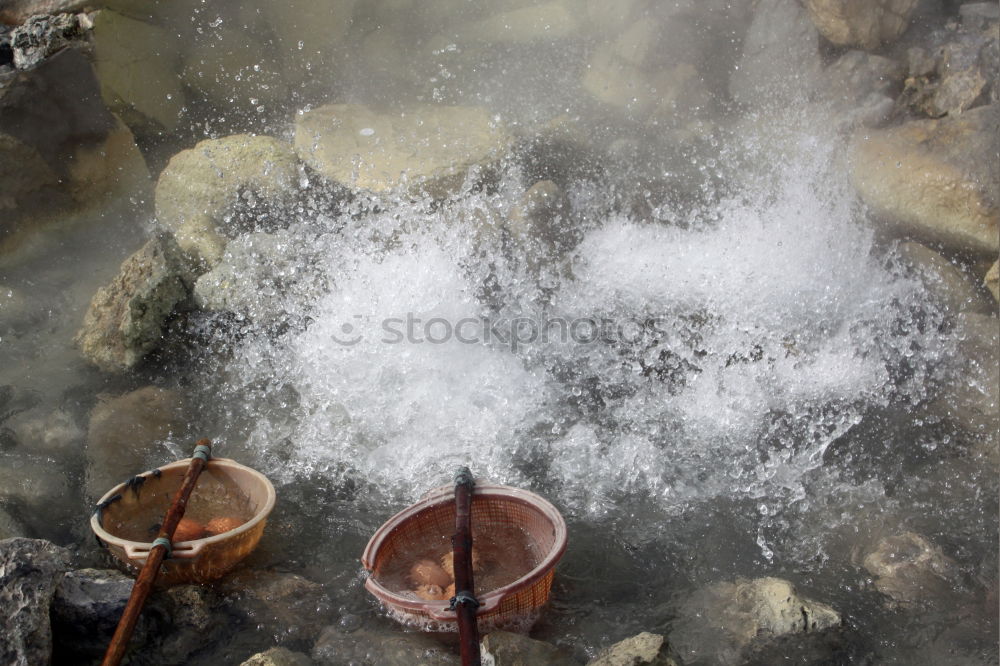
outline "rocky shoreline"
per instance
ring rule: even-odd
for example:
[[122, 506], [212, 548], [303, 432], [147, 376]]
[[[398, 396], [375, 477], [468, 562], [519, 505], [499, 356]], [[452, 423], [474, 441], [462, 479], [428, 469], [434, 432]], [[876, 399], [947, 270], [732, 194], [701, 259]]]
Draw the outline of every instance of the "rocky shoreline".
[[[0, 662], [17, 664], [96, 662], [131, 586], [75, 529], [68, 549], [46, 540], [45, 505], [70, 494], [84, 504], [149, 463], [155, 443], [184, 438], [198, 408], [157, 379], [173, 357], [200, 354], [198, 327], [232, 325], [234, 331], [296, 327], [288, 302], [312, 296], [285, 256], [308, 257], [315, 239], [337, 226], [292, 232], [288, 213], [310, 205], [357, 216], [401, 201], [419, 208], [446, 207], [465, 194], [496, 189], [506, 168], [523, 173], [522, 195], [513, 205], [460, 220], [482, 247], [505, 248], [539, 276], [561, 265], [576, 244], [567, 191], [581, 165], [564, 157], [597, 153], [602, 164], [632, 159], [641, 149], [625, 140], [588, 142], [606, 118], [688, 149], [715, 132], [750, 132], [755, 119], [794, 105], [829, 121], [865, 218], [892, 260], [926, 286], [962, 354], [931, 390], [927, 421], [949, 424], [975, 443], [963, 455], [988, 472], [1000, 465], [1000, 349], [997, 314], [1000, 237], [1000, 9], [995, 2], [761, 0], [732, 9], [724, 3], [558, 0], [464, 17], [451, 1], [428, 3], [443, 27], [431, 55], [400, 63], [406, 27], [389, 8], [337, 0], [321, 16], [305, 1], [244, 16], [247, 32], [225, 23], [216, 43], [178, 32], [171, 12], [195, 11], [186, 1], [169, 10], [121, 0], [100, 3], [0, 1], [0, 270], [27, 265], [47, 252], [45, 237], [115, 203], [149, 224], [116, 275], [95, 292], [74, 339], [79, 354], [111, 392], [78, 408], [52, 407], [0, 374], [0, 613]], [[136, 663], [185, 663], [211, 640], [224, 644], [228, 620], [260, 628], [253, 655], [235, 646], [225, 662], [256, 665], [460, 663], [439, 641], [335, 608], [324, 586], [295, 573], [247, 569], [214, 588], [182, 586], [160, 593], [138, 633]], [[853, 621], [780, 577], [728, 577], [687, 595], [675, 623], [618, 642], [606, 640], [599, 655], [502, 632], [485, 637], [483, 647], [493, 665], [587, 663], [591, 666], [768, 663], [777, 654], [799, 655], [804, 663], [853, 663], [846, 632]], [[493, 54], [562, 39], [585, 51], [578, 84], [598, 122], [554, 117], [544, 124], [506, 123], [485, 107], [438, 101], [427, 74], [453, 51]], [[858, 545], [852, 561], [892, 612], [913, 612], [943, 599], [996, 613], [997, 578], [970, 584], [946, 546], [901, 525]], [[404, 106], [311, 102], [310, 87], [340, 75], [341, 48], [310, 47], [333, 36], [354, 40], [351, 63], [423, 100]], [[26, 339], [45, 321], [46, 306], [0, 276], [0, 341]], [[663, 43], [664, 26], [678, 22], [738, 35], [728, 68], [700, 41]], [[623, 195], [622, 210], [652, 210], [645, 185]], [[269, 53], [282, 68], [264, 72], [256, 67], [258, 49]], [[87, 469], [82, 479], [52, 473], [52, 463]], [[314, 49], [315, 78], [297, 54]], [[257, 290], [234, 288], [251, 274]], [[660, 183], [664, 199], [676, 183]], [[209, 123], [215, 113], [233, 121]]]

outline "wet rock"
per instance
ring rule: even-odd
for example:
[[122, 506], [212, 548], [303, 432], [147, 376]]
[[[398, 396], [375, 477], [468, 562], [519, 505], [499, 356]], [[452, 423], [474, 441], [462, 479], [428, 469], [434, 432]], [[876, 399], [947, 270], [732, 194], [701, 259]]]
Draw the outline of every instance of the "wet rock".
[[149, 463], [163, 460], [162, 442], [182, 435], [187, 421], [181, 399], [175, 392], [152, 386], [148, 386], [132, 392], [98, 402], [90, 414], [86, 448], [88, 462], [86, 486], [89, 500], [96, 500], [114, 486], [147, 469]]
[[[120, 619], [131, 592], [134, 582], [132, 578], [115, 570], [83, 569], [67, 572], [58, 584], [51, 605], [51, 617], [56, 659], [61, 654], [76, 658], [97, 658], [103, 655]], [[147, 623], [141, 617], [134, 636], [136, 643], [143, 643]]]
[[763, 105], [771, 104], [780, 105], [803, 97], [813, 88], [822, 68], [818, 34], [805, 9], [795, 0], [762, 0], [754, 9], [753, 17], [743, 44], [743, 53], [729, 83], [729, 92], [734, 99], [743, 103]]
[[50, 15], [75, 12], [88, 4], [87, 0], [4, 0], [0, 5], [0, 24], [5, 23], [13, 25], [20, 25], [30, 18], [39, 15]]
[[939, 80], [933, 94], [924, 106], [924, 110], [933, 117], [958, 114], [987, 101], [989, 88], [995, 82], [998, 69], [996, 61], [998, 57], [998, 36], [984, 33], [973, 34], [963, 33], [957, 41], [944, 45], [936, 68]]
[[364, 628], [347, 634], [339, 626], [330, 626], [323, 630], [311, 653], [312, 658], [317, 664], [335, 666], [348, 663], [360, 666], [408, 666], [415, 664], [430, 666], [456, 666], [461, 663], [458, 656], [428, 635], [419, 633], [378, 632]]
[[[65, 473], [52, 458], [20, 451], [0, 452], [0, 498], [8, 499], [37, 513], [37, 508], [60, 497], [65, 497], [70, 491], [69, 481]], [[26, 520], [30, 517], [25, 515]]]
[[312, 239], [300, 232], [278, 230], [272, 233], [256, 232], [230, 241], [220, 262], [213, 269], [199, 277], [194, 288], [194, 295], [197, 305], [204, 310], [236, 312], [257, 323], [278, 319], [289, 309], [287, 305], [309, 294], [301, 294], [300, 278], [305, 278], [307, 271], [301, 269], [311, 253]]
[[1000, 262], [994, 262], [992, 266], [987, 273], [984, 279], [984, 285], [992, 294], [996, 301], [1000, 301]]
[[44, 203], [58, 185], [58, 178], [35, 149], [8, 135], [0, 132], [0, 249], [7, 237], [15, 232], [14, 225], [29, 211]]
[[10, 41], [13, 51], [14, 66], [21, 70], [35, 67], [50, 55], [74, 43], [85, 40], [87, 33], [92, 27], [91, 19], [85, 14], [72, 14], [64, 13], [53, 15], [34, 15], [11, 33]]
[[679, 125], [701, 115], [712, 100], [699, 67], [703, 60], [703, 45], [687, 36], [694, 30], [685, 30], [676, 22], [645, 15], [629, 25], [614, 39], [597, 47], [583, 72], [582, 87], [598, 101], [621, 111], [634, 120], [654, 120], [659, 124]]
[[678, 661], [672, 654], [666, 639], [662, 635], [644, 632], [619, 642], [604, 650], [593, 660], [587, 666], [678, 666]]
[[548, 642], [535, 640], [523, 635], [504, 631], [495, 631], [482, 638], [481, 643], [481, 652], [484, 664], [492, 664], [492, 666], [569, 666], [577, 662]]
[[852, 142], [851, 179], [863, 199], [881, 220], [896, 226], [902, 233], [942, 243], [954, 249], [995, 255], [1000, 249], [1000, 239], [998, 235], [1000, 166], [995, 159], [1000, 143], [1000, 107], [992, 105], [967, 112], [958, 117], [938, 120], [913, 121], [891, 129], [868, 131], [856, 135]]
[[102, 10], [95, 16], [93, 34], [95, 53], [94, 60], [102, 97], [109, 107], [121, 116], [128, 125], [150, 131], [175, 129], [185, 103], [185, 97], [178, 78], [180, 66], [179, 46], [171, 33], [157, 26], [130, 18], [108, 10]]
[[983, 440], [984, 444], [995, 447], [1000, 425], [1000, 334], [997, 318], [990, 316], [964, 313], [958, 316], [955, 332], [958, 342], [958, 358], [932, 406], [933, 413], [949, 419]]
[[129, 198], [143, 203], [152, 201], [152, 181], [144, 159], [129, 128], [116, 118], [115, 126], [101, 139], [84, 143], [77, 147], [68, 168], [70, 194], [80, 206], [101, 206], [110, 198]]
[[917, 0], [806, 0], [806, 7], [813, 22], [822, 35], [835, 45], [860, 48], [870, 50], [894, 41], [905, 31], [909, 24], [909, 19], [917, 5]]
[[69, 552], [47, 541], [21, 538], [0, 541], [0, 627], [0, 663], [16, 666], [32, 666], [49, 663], [52, 651], [52, 640], [49, 610], [51, 600], [61, 577], [68, 567]]
[[901, 606], [920, 605], [938, 602], [954, 595], [961, 582], [961, 573], [956, 563], [944, 554], [941, 548], [920, 535], [912, 532], [882, 538], [873, 552], [864, 555], [862, 562], [865, 569], [874, 576], [876, 588], [890, 599], [890, 603]]
[[176, 235], [178, 245], [209, 267], [218, 263], [224, 251], [228, 237], [237, 236], [242, 230], [230, 224], [239, 217], [233, 213], [241, 208], [267, 216], [269, 206], [279, 204], [292, 194], [298, 183], [298, 162], [291, 147], [276, 139], [264, 136], [236, 135], [218, 139], [209, 139], [175, 155], [161, 174], [156, 187], [156, 211], [159, 222]]
[[397, 113], [382, 114], [361, 105], [335, 103], [302, 113], [296, 122], [295, 149], [304, 161], [326, 178], [354, 189], [381, 192], [402, 188], [412, 195], [426, 194], [438, 200], [458, 192], [470, 175], [478, 182], [491, 175], [494, 167], [510, 144], [510, 139], [484, 108], [476, 107], [426, 105], [407, 108]]
[[867, 53], [863, 51], [854, 50], [846, 53], [824, 70], [819, 80], [818, 97], [830, 103], [839, 120], [871, 127], [878, 126], [887, 120], [894, 108], [896, 97], [902, 89], [905, 72], [904, 66], [892, 59]]
[[243, 570], [225, 579], [219, 586], [219, 590], [225, 597], [225, 604], [228, 611], [269, 627], [273, 635], [289, 640], [313, 640], [321, 632], [325, 617], [330, 610], [330, 601], [319, 584], [294, 574], [255, 570]]
[[456, 32], [460, 35], [462, 40], [471, 43], [489, 42], [503, 44], [521, 44], [537, 41], [550, 41], [565, 38], [576, 34], [581, 27], [577, 17], [563, 1], [553, 1], [498, 13], [458, 28]]
[[744, 649], [756, 641], [765, 642], [773, 638], [792, 633], [805, 633], [818, 634], [827, 629], [838, 626], [841, 621], [839, 614], [828, 605], [801, 597], [790, 582], [772, 577], [751, 580], [741, 579], [734, 582], [717, 583], [695, 593], [681, 608], [681, 617], [675, 624], [669, 640], [684, 662], [703, 660], [721, 664], [737, 664]]
[[78, 449], [84, 438], [84, 432], [72, 416], [62, 409], [51, 410], [41, 409], [34, 409], [17, 414], [5, 421], [5, 427], [9, 428], [19, 448], [29, 452], [56, 456], [69, 453]]
[[959, 269], [940, 254], [918, 243], [907, 242], [900, 245], [899, 252], [900, 258], [913, 274], [922, 282], [932, 299], [950, 313], [967, 312], [989, 314], [995, 310], [995, 303], [991, 303]]
[[27, 530], [21, 522], [16, 518], [2, 505], [0, 505], [0, 541], [18, 537], [23, 537], [27, 535]]
[[266, 651], [256, 654], [243, 662], [240, 666], [311, 666], [314, 662], [306, 655], [298, 652], [294, 652], [284, 647], [274, 647]]
[[93, 298], [75, 340], [85, 358], [105, 372], [119, 372], [132, 369], [149, 353], [161, 345], [164, 325], [177, 306], [188, 300], [193, 270], [189, 259], [170, 236], [162, 235], [149, 241], [138, 251], [123, 262], [119, 275], [108, 285], [99, 289]]
[[167, 623], [157, 632], [163, 637], [155, 646], [154, 663], [184, 664], [190, 662], [192, 655], [203, 649], [205, 645], [220, 641], [229, 628], [226, 614], [217, 611], [222, 606], [219, 596], [212, 587], [196, 585], [178, 585], [167, 590], [153, 603]]

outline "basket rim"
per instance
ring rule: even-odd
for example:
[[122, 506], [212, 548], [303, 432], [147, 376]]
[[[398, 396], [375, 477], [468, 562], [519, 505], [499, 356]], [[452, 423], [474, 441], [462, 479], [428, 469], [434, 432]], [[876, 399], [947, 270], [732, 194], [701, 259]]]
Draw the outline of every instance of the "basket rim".
[[[264, 481], [266, 490], [266, 498], [263, 505], [250, 520], [233, 530], [195, 540], [173, 542], [172, 547], [197, 543], [212, 544], [231, 539], [239, 534], [249, 531], [269, 516], [276, 503], [276, 492], [270, 480], [261, 472], [230, 459], [212, 457], [207, 462], [207, 468], [218, 467], [244, 470]], [[138, 547], [149, 546], [151, 542], [134, 541], [115, 536], [103, 528], [101, 519], [104, 509], [98, 508], [91, 516], [90, 525], [96, 536], [109, 545], [125, 548], [127, 546]], [[172, 471], [176, 469], [187, 470], [192, 459], [188, 457], [136, 475], [147, 477], [155, 472]], [[104, 494], [98, 502], [98, 506], [114, 495], [124, 490], [128, 481], [118, 484]]]
[[[515, 581], [477, 597], [481, 605], [479, 615], [494, 610], [505, 597], [532, 586], [551, 572], [566, 551], [568, 539], [568, 532], [564, 518], [549, 501], [533, 492], [517, 488], [477, 480], [473, 490], [473, 498], [486, 495], [505, 498], [528, 505], [544, 514], [551, 522], [555, 531], [553, 548], [535, 567]], [[426, 510], [454, 500], [454, 486], [449, 485], [432, 489], [418, 502], [405, 508], [394, 515], [381, 526], [370, 539], [363, 553], [361, 561], [366, 573], [365, 587], [375, 596], [385, 603], [411, 611], [432, 611], [437, 615], [449, 613], [449, 601], [416, 600], [402, 596], [381, 585], [373, 576], [375, 558], [390, 533], [404, 522]]]

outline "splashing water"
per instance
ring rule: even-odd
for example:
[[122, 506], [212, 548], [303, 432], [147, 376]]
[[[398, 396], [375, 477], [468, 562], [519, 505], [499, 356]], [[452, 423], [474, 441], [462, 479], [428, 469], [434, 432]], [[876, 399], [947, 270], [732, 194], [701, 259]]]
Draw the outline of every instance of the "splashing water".
[[[580, 227], [584, 235], [563, 266], [534, 277], [498, 245], [482, 241], [483, 229], [461, 222], [491, 204], [489, 195], [469, 192], [440, 207], [399, 202], [355, 216], [336, 232], [320, 234], [310, 253], [323, 277], [314, 279], [314, 297], [285, 305], [307, 324], [276, 339], [252, 336], [245, 344], [228, 390], [259, 384], [294, 394], [289, 406], [273, 415], [251, 400], [246, 407], [255, 418], [250, 445], [264, 450], [283, 438], [293, 441], [292, 466], [337, 478], [364, 477], [413, 497], [448, 479], [456, 465], [467, 464], [493, 480], [544, 487], [568, 510], [593, 515], [608, 513], [626, 497], [645, 496], [670, 515], [702, 500], [722, 495], [778, 502], [764, 517], [803, 497], [803, 475], [820, 466], [827, 447], [859, 422], [867, 410], [898, 400], [919, 401], [931, 357], [914, 366], [906, 350], [913, 346], [943, 348], [944, 342], [931, 340], [935, 326], [901, 326], [922, 296], [916, 283], [894, 276], [878, 257], [873, 236], [856, 222], [855, 204], [834, 168], [835, 156], [813, 137], [803, 141], [753, 182], [746, 175], [708, 209], [696, 209], [685, 224], [655, 224], [614, 213]], [[617, 334], [598, 340], [560, 336], [513, 345], [481, 322], [527, 315], [569, 322], [608, 320]], [[601, 197], [593, 183], [579, 185], [571, 197], [575, 213]], [[458, 339], [463, 320], [475, 334], [470, 342]], [[500, 298], [485, 298], [484, 283], [491, 281]]]

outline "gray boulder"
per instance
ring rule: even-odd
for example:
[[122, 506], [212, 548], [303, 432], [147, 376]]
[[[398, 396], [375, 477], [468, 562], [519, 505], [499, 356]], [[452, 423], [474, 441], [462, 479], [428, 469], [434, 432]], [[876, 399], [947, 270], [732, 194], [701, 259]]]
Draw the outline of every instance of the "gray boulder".
[[934, 413], [950, 420], [978, 439], [996, 461], [998, 437], [1000, 431], [1000, 325], [994, 316], [962, 313], [957, 318], [955, 331], [958, 355], [931, 408]]
[[752, 644], [767, 641], [791, 633], [820, 634], [825, 630], [839, 626], [841, 621], [840, 615], [828, 605], [802, 597], [790, 582], [775, 577], [767, 577], [750, 580], [744, 579], [713, 584], [693, 594], [681, 608], [681, 616], [675, 623], [670, 641], [683, 662], [704, 660], [708, 662], [734, 666], [741, 663], [741, 654]]
[[0, 541], [0, 627], [0, 663], [16, 666], [35, 666], [49, 663], [52, 652], [52, 639], [49, 610], [51, 601], [61, 577], [68, 567], [70, 555], [68, 551], [46, 541], [21, 538]]
[[[104, 654], [117, 626], [130, 595], [134, 582], [132, 578], [115, 570], [82, 569], [67, 572], [59, 583], [52, 600], [51, 610], [52, 632], [57, 645], [56, 652], [71, 655], [77, 659], [83, 657], [97, 658]], [[134, 636], [135, 643], [142, 643], [147, 623], [141, 617]]]
[[918, 0], [806, 0], [805, 4], [816, 27], [825, 38], [837, 46], [855, 47], [870, 50], [895, 40], [905, 31], [909, 24], [909, 18], [918, 4]]
[[381, 113], [360, 104], [334, 104], [316, 108], [299, 115], [296, 122], [295, 148], [302, 160], [330, 181], [358, 190], [379, 193], [400, 189], [413, 196], [427, 195], [436, 199], [442, 199], [458, 192], [473, 169], [480, 171], [477, 181], [489, 175], [510, 146], [511, 139], [491, 116], [487, 109], [479, 107], [422, 105], [400, 109], [391, 113]]
[[157, 387], [148, 386], [123, 395], [102, 400], [93, 408], [90, 416], [86, 447], [87, 464], [86, 487], [88, 498], [94, 501], [116, 485], [162, 461], [166, 450], [159, 447], [164, 441], [182, 436], [187, 422], [182, 401], [177, 393]]
[[956, 595], [956, 591], [961, 585], [962, 574], [957, 564], [943, 553], [942, 549], [922, 536], [912, 532], [905, 532], [881, 539], [873, 551], [864, 555], [861, 560], [864, 568], [875, 577], [875, 587], [887, 597], [890, 605], [899, 606], [918, 606], [940, 602]]
[[219, 584], [218, 589], [223, 596], [226, 609], [231, 613], [270, 627], [274, 635], [279, 635], [288, 640], [314, 640], [323, 628], [321, 620], [330, 606], [330, 602], [321, 585], [295, 574], [256, 570], [243, 570], [226, 578]]
[[571, 666], [577, 662], [565, 654], [552, 644], [534, 639], [524, 635], [503, 631], [494, 631], [481, 639], [481, 651], [483, 663], [495, 666]]
[[857, 50], [852, 50], [844, 54], [824, 70], [818, 81], [817, 97], [831, 107], [839, 121], [850, 125], [877, 126], [885, 122], [895, 107], [895, 99], [904, 85], [905, 66], [892, 59]]
[[647, 632], [643, 632], [635, 636], [623, 640], [602, 651], [588, 666], [678, 666], [679, 662], [673, 655], [664, 636]]
[[972, 110], [953, 118], [913, 121], [889, 129], [860, 131], [852, 140], [850, 171], [851, 179], [862, 198], [876, 215], [877, 220], [894, 227], [904, 235], [942, 243], [952, 249], [995, 256], [1000, 249], [1000, 205], [1000, 166], [994, 157], [1000, 149], [1000, 107], [993, 105]]
[[991, 314], [996, 308], [996, 303], [989, 300], [964, 273], [942, 255], [919, 243], [905, 242], [899, 246], [899, 256], [909, 271], [922, 282], [930, 297], [948, 313], [970, 312], [981, 314]]
[[311, 236], [298, 231], [279, 229], [271, 233], [259, 232], [250, 233], [230, 241], [218, 264], [197, 279], [194, 289], [194, 300], [202, 310], [225, 311], [238, 313], [255, 322], [274, 320], [287, 312], [289, 303], [309, 297], [308, 284], [309, 271], [302, 269], [316, 248]]
[[93, 298], [75, 340], [85, 358], [105, 372], [120, 372], [133, 368], [150, 352], [158, 348], [162, 341], [164, 324], [178, 306], [188, 299], [193, 276], [191, 262], [170, 236], [162, 235], [150, 240], [138, 251], [123, 262], [119, 275], [108, 285], [99, 289]]
[[294, 195], [299, 179], [298, 161], [291, 147], [281, 141], [267, 136], [234, 135], [228, 137], [206, 140], [173, 156], [161, 174], [155, 192], [156, 212], [159, 222], [174, 233], [180, 247], [209, 268], [218, 263], [224, 252], [228, 237], [238, 236], [242, 230], [230, 227], [234, 211], [241, 206], [262, 211], [269, 206], [280, 204]]

